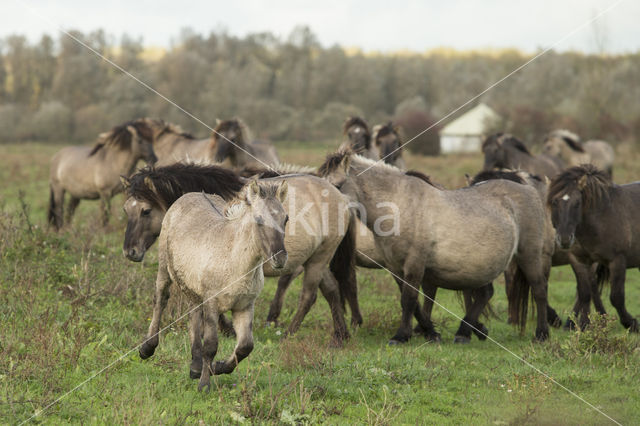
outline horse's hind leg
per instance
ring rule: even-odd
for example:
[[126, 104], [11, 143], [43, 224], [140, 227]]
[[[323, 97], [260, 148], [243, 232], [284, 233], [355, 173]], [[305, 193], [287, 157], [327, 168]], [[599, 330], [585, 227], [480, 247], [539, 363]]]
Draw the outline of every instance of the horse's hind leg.
[[465, 316], [462, 321], [454, 339], [454, 343], [469, 343], [471, 339], [471, 333], [474, 332], [480, 340], [485, 340], [488, 333], [487, 329], [483, 324], [478, 321], [480, 315], [493, 294], [493, 284], [490, 283], [478, 289], [469, 290], [465, 290], [465, 296], [472, 299], [471, 305], [467, 307]]
[[[404, 280], [401, 292], [401, 305], [402, 309], [401, 324], [396, 333], [389, 341], [390, 345], [407, 342], [410, 338], [412, 334], [411, 322], [418, 304], [419, 287], [421, 286], [424, 274], [424, 262], [419, 256], [415, 256], [406, 260], [403, 272]], [[428, 324], [423, 324], [425, 329]]]
[[320, 290], [330, 306], [332, 317], [334, 324], [334, 343], [339, 345], [343, 339], [349, 338], [349, 333], [345, 323], [343, 306], [340, 300], [340, 294], [338, 284], [335, 278], [329, 269], [325, 268], [322, 281], [320, 283]]
[[549, 328], [547, 318], [547, 308], [548, 304], [547, 293], [547, 282], [540, 266], [540, 258], [532, 256], [519, 260], [518, 265], [521, 269], [528, 286], [531, 288], [536, 306], [537, 316], [537, 324], [535, 336], [538, 341], [545, 341], [549, 336]]
[[205, 388], [209, 391], [210, 385], [210, 376], [213, 365], [213, 360], [217, 352], [218, 344], [218, 339], [217, 330], [219, 317], [215, 303], [211, 298], [207, 298], [205, 303], [202, 306], [203, 339], [202, 364], [200, 379], [197, 390], [201, 391]]
[[[435, 329], [431, 320], [431, 316], [437, 290], [437, 287], [423, 282], [422, 288], [424, 293], [424, 302], [423, 309], [420, 314], [415, 316], [419, 323], [418, 325], [422, 331], [422, 333], [427, 341], [434, 342], [440, 342], [441, 338], [440, 334]], [[417, 305], [417, 310], [420, 308]]]
[[50, 225], [52, 225], [56, 231], [63, 227], [63, 207], [65, 191], [63, 188], [58, 185], [51, 184], [50, 189], [50, 195], [49, 212], [48, 217]]
[[214, 374], [228, 374], [234, 371], [237, 365], [252, 352], [254, 345], [253, 341], [252, 328], [254, 309], [253, 302], [249, 307], [243, 310], [233, 312], [233, 322], [237, 337], [236, 345], [233, 353], [229, 358], [224, 361], [218, 361], [213, 366], [213, 370]]
[[71, 196], [68, 202], [66, 215], [65, 216], [65, 222], [69, 224], [71, 221], [77, 207], [81, 199]]
[[611, 286], [610, 299], [611, 303], [617, 311], [623, 326], [633, 332], [639, 332], [637, 319], [634, 319], [626, 309], [625, 302], [625, 291], [626, 269], [626, 259], [623, 257], [618, 257], [609, 263], [609, 267], [611, 275]]
[[267, 317], [267, 323], [277, 323], [278, 318], [281, 312], [282, 307], [284, 302], [284, 298], [287, 290], [291, 283], [296, 277], [302, 273], [304, 269], [300, 266], [295, 270], [293, 274], [288, 274], [280, 276], [278, 280], [277, 290], [271, 303], [269, 311]]
[[[575, 274], [577, 287], [577, 298], [573, 308], [574, 314], [580, 325], [580, 328], [583, 329], [588, 325], [589, 321], [588, 315], [589, 315], [591, 299], [593, 295], [592, 292], [595, 281], [591, 268], [587, 265], [580, 263], [575, 259], [570, 259], [570, 264]], [[575, 329], [575, 324], [571, 318], [567, 318], [565, 325], [565, 329]]]
[[109, 196], [105, 195], [101, 195], [100, 200], [101, 200], [102, 218], [102, 222], [103, 226], [107, 225], [109, 221], [110, 212], [111, 208], [111, 203], [110, 205], [111, 200]]
[[169, 290], [171, 282], [165, 266], [160, 261], [160, 264], [156, 280], [156, 285], [154, 297], [154, 305], [152, 318], [147, 335], [145, 340], [139, 349], [139, 354], [142, 359], [146, 359], [153, 355], [159, 341], [159, 327], [162, 313], [166, 306], [170, 294]]

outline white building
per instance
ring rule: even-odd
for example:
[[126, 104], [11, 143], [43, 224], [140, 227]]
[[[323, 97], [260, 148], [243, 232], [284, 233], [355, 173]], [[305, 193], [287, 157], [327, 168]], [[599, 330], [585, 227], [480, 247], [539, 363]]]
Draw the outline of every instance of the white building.
[[494, 122], [501, 118], [498, 114], [485, 104], [481, 103], [445, 126], [440, 132], [440, 151], [442, 154], [463, 152], [480, 152], [483, 140], [486, 136], [485, 130]]

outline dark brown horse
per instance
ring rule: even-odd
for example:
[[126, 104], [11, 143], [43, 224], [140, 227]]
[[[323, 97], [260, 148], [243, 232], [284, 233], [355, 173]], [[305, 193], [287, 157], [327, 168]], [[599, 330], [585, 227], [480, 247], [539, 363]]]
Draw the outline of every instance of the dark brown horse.
[[[586, 164], [568, 169], [554, 179], [549, 188], [548, 201], [552, 214], [552, 221], [557, 233], [556, 241], [562, 248], [570, 249], [579, 261], [586, 265], [598, 262], [599, 281], [603, 282], [606, 276], [610, 274], [611, 280], [610, 300], [620, 316], [620, 320], [624, 327], [638, 333], [638, 321], [630, 315], [625, 306], [625, 288], [626, 269], [640, 266], [640, 223], [637, 218], [640, 207], [640, 183], [632, 183], [624, 185], [613, 184], [607, 173], [591, 165]], [[585, 294], [579, 296], [579, 302], [588, 304], [590, 299], [589, 288], [584, 288]]]
[[482, 149], [485, 158], [483, 170], [490, 170], [496, 168], [503, 168], [517, 170], [523, 170], [535, 175], [552, 178], [558, 174], [561, 170], [561, 165], [552, 158], [544, 154], [538, 155], [533, 155], [524, 144], [524, 143], [512, 135], [502, 133], [498, 133], [490, 136], [483, 142]]
[[355, 115], [354, 117], [348, 117], [343, 126], [343, 134], [346, 139], [341, 145], [339, 149], [351, 149], [352, 151], [369, 159], [376, 160], [380, 158], [378, 147], [372, 143], [372, 139], [371, 132], [368, 125], [364, 119]]
[[390, 121], [383, 125], [376, 125], [373, 129], [373, 143], [378, 148], [380, 158], [384, 160], [385, 163], [393, 165], [403, 170], [406, 169], [406, 165], [402, 155], [402, 141], [399, 128]]
[[275, 148], [271, 143], [264, 141], [253, 140], [249, 129], [243, 121], [237, 118], [220, 121], [215, 128], [212, 134], [212, 141], [211, 148], [215, 151], [211, 156], [219, 163], [226, 163], [233, 167], [256, 166], [266, 167], [279, 165], [279, 160]]

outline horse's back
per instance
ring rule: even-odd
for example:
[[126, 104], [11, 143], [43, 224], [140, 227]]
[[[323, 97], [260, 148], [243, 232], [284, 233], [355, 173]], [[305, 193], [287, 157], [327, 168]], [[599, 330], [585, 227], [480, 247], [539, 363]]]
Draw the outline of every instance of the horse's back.
[[255, 140], [250, 145], [253, 155], [259, 160], [271, 166], [275, 166], [279, 164], [279, 158], [276, 151], [275, 147], [271, 142], [260, 140]]

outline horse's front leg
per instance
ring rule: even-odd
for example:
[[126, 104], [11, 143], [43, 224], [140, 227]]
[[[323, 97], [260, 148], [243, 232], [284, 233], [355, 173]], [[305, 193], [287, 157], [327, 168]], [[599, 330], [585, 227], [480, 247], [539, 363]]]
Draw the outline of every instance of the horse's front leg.
[[420, 323], [419, 325], [424, 331], [423, 333], [427, 341], [433, 342], [437, 343], [441, 341], [441, 336], [435, 329], [431, 320], [431, 317], [437, 291], [437, 287], [428, 283], [423, 279], [422, 287], [424, 294], [424, 304], [421, 318], [416, 317]]
[[344, 316], [343, 306], [340, 300], [340, 294], [337, 281], [331, 271], [327, 268], [324, 269], [322, 281], [320, 283], [320, 290], [330, 306], [332, 317], [334, 324], [334, 345], [340, 345], [344, 339], [350, 338], [347, 328]]
[[159, 327], [162, 313], [166, 306], [170, 294], [169, 290], [171, 282], [166, 268], [161, 259], [156, 280], [156, 289], [155, 287], [153, 314], [147, 335], [145, 340], [139, 349], [139, 354], [142, 359], [146, 359], [153, 355], [158, 344], [159, 340]]
[[626, 310], [625, 301], [626, 260], [623, 256], [619, 256], [609, 263], [609, 267], [611, 276], [611, 284], [610, 299], [611, 303], [617, 311], [623, 326], [633, 332], [639, 332], [637, 319], [632, 317], [630, 313]]
[[279, 277], [276, 292], [272, 301], [270, 307], [267, 317], [267, 324], [272, 323], [277, 324], [278, 317], [280, 315], [286, 292], [291, 283], [295, 279], [294, 274], [286, 274]]
[[103, 226], [107, 225], [109, 221], [110, 211], [110, 205], [111, 197], [107, 194], [101, 194], [100, 196], [102, 215], [102, 222]]
[[237, 365], [252, 352], [254, 345], [253, 341], [252, 328], [254, 309], [254, 303], [245, 309], [233, 312], [233, 323], [236, 331], [237, 341], [233, 354], [229, 358], [224, 361], [217, 361], [212, 367], [214, 374], [228, 374], [234, 371]]
[[218, 337], [217, 333], [218, 321], [218, 316], [217, 307], [214, 300], [208, 299], [202, 306], [203, 340], [202, 363], [200, 379], [197, 390], [202, 391], [205, 387], [207, 391], [210, 389], [210, 376], [212, 369], [211, 367], [218, 348]]
[[421, 258], [419, 261], [416, 257], [410, 257], [405, 263], [403, 275], [404, 280], [401, 292], [401, 305], [402, 309], [401, 324], [395, 335], [390, 339], [389, 344], [393, 345], [407, 342], [410, 338], [412, 334], [412, 329], [411, 324], [413, 315], [418, 304], [418, 299], [419, 289], [421, 285], [424, 274], [424, 264]]

